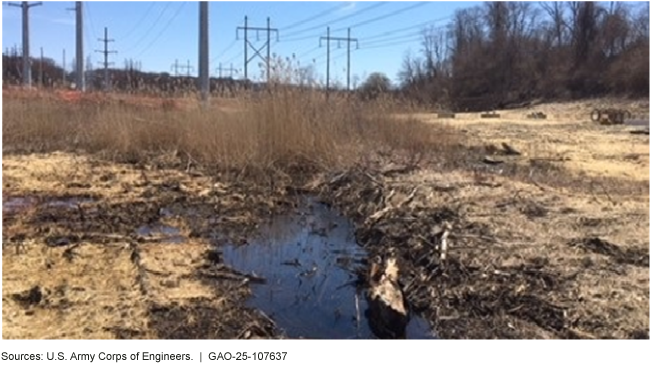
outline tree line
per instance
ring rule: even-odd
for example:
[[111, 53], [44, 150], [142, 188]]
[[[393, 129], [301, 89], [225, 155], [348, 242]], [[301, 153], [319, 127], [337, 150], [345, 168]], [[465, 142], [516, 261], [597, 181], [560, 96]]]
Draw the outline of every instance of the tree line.
[[480, 5], [456, 11], [450, 24], [444, 27], [430, 27], [422, 31], [421, 48], [417, 54], [406, 53], [398, 76], [402, 96], [419, 103], [462, 111], [481, 110], [506, 107], [537, 99], [572, 99], [616, 94], [637, 97], [648, 96], [649, 81], [648, 74], [648, 3], [634, 4], [618, 2], [605, 3], [587, 2], [487, 2]]

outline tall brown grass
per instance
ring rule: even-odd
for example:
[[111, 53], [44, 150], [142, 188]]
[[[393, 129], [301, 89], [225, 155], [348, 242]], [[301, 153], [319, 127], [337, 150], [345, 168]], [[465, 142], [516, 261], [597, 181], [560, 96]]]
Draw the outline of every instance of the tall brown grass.
[[273, 171], [324, 171], [353, 165], [380, 152], [411, 159], [422, 156], [439, 154], [456, 142], [454, 129], [446, 126], [425, 124], [414, 120], [403, 120], [392, 117], [396, 110], [389, 102], [362, 102], [339, 96], [326, 98], [321, 91], [276, 88], [271, 92], [259, 92], [228, 101], [230, 108], [220, 107], [220, 100], [213, 100], [211, 109], [205, 111], [195, 109], [170, 111], [162, 108], [140, 107], [117, 102], [69, 104], [58, 102], [50, 98], [16, 100], [5, 96], [3, 103], [3, 144], [5, 152], [14, 149], [44, 152], [57, 150], [99, 153], [124, 161], [143, 161], [154, 156], [171, 155], [190, 160], [213, 169], [266, 172]]

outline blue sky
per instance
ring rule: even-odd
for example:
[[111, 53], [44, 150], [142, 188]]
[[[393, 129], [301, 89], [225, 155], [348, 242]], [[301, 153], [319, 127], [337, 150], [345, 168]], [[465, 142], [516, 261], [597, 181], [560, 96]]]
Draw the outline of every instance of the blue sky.
[[[373, 71], [383, 72], [394, 81], [406, 50], [416, 52], [420, 49], [419, 24], [430, 22], [433, 26], [446, 25], [456, 9], [473, 6], [479, 2], [347, 2], [333, 1], [311, 2], [230, 2], [212, 1], [210, 5], [210, 67], [212, 76], [217, 76], [216, 68], [222, 63], [223, 67], [243, 68], [243, 32], [236, 41], [236, 27], [243, 26], [244, 16], [248, 16], [248, 26], [266, 27], [266, 18], [271, 17], [271, 28], [279, 28], [279, 43], [272, 37], [271, 51], [282, 56], [296, 55], [301, 64], [316, 62], [316, 70], [321, 75], [325, 74], [325, 44], [319, 48], [319, 37], [325, 35], [327, 25], [331, 27], [331, 36], [347, 37], [347, 27], [352, 27], [352, 37], [359, 40], [359, 49], [352, 48], [352, 74], [362, 79]], [[140, 61], [144, 71], [169, 72], [176, 59], [184, 65], [189, 60], [194, 69], [192, 75], [197, 75], [198, 51], [198, 2], [93, 2], [85, 2], [85, 29], [84, 54], [90, 55], [94, 66], [98, 68], [103, 56], [93, 50], [104, 48], [97, 39], [103, 37], [103, 28], [108, 26], [109, 38], [116, 39], [108, 48], [119, 51], [109, 59], [122, 68], [125, 58]], [[73, 1], [60, 2], [47, 1], [42, 5], [30, 9], [31, 54], [36, 57], [43, 46], [45, 56], [61, 64], [63, 48], [66, 51], [68, 67], [71, 71], [75, 37], [74, 12], [65, 9], [75, 6]], [[3, 1], [2, 13], [2, 48], [21, 46], [21, 8], [10, 7]], [[344, 42], [339, 50], [337, 42], [332, 42], [330, 71], [332, 79], [345, 83], [346, 73], [346, 50]], [[256, 59], [249, 64], [249, 78], [259, 78], [260, 73], [258, 63], [262, 60]], [[265, 42], [265, 33], [261, 33], [258, 41], [255, 32], [248, 32], [252, 42], [257, 48]]]

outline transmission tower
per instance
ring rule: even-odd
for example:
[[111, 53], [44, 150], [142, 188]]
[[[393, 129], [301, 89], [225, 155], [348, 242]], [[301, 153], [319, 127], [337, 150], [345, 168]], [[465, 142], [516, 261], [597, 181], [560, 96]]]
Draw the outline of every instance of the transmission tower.
[[222, 78], [222, 73], [224, 72], [228, 72], [230, 78], [233, 78], [233, 73], [237, 73], [238, 71], [237, 69], [233, 68], [232, 62], [231, 65], [229, 68], [223, 68], [221, 63], [219, 63], [219, 67], [215, 70], [218, 72], [218, 77], [221, 78]]
[[331, 28], [327, 27], [327, 36], [323, 37], [320, 37], [319, 43], [319, 47], [322, 46], [322, 41], [326, 39], [327, 45], [327, 57], [326, 80], [326, 93], [329, 93], [330, 65], [330, 41], [338, 41], [338, 46], [340, 49], [341, 42], [347, 42], [347, 90], [350, 91], [350, 43], [355, 42], [358, 49], [358, 39], [350, 37], [351, 33], [350, 27], [348, 30], [348, 37], [330, 37], [330, 29]]
[[[272, 32], [275, 32], [276, 36], [276, 40], [279, 40], [279, 32], [277, 28], [270, 28], [270, 18], [267, 16], [267, 27], [248, 27], [247, 15], [245, 18], [244, 27], [237, 27], [237, 35], [236, 39], [239, 39], [239, 30], [244, 30], [244, 80], [248, 80], [248, 63], [256, 57], [258, 56], [266, 63], [266, 70], [267, 82], [270, 82], [270, 56], [271, 52], [270, 37]], [[266, 41], [260, 48], [256, 48], [249, 40], [248, 35], [248, 31], [255, 31], [258, 41], [260, 32], [266, 32]], [[255, 52], [249, 60], [248, 56], [248, 50], [249, 46]], [[267, 52], [266, 58], [261, 55], [261, 52], [265, 47]]]
[[115, 54], [118, 52], [114, 50], [108, 50], [108, 42], [114, 42], [114, 39], [108, 39], [108, 29], [106, 26], [104, 29], [104, 38], [99, 38], [98, 40], [104, 43], [104, 50], [95, 50], [95, 52], [102, 53], [104, 56], [104, 63], [103, 61], [104, 69], [104, 90], [107, 91], [110, 89], [109, 75], [108, 66], [113, 64], [112, 62], [108, 62], [108, 58], [109, 54]]

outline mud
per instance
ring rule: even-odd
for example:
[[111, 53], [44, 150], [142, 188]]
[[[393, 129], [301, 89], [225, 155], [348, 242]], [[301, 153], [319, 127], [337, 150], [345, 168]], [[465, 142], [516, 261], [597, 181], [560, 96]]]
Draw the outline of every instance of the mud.
[[[513, 180], [489, 166], [488, 176], [457, 171], [407, 168], [366, 167], [317, 175], [307, 184], [278, 179], [273, 186], [144, 165], [120, 165], [90, 158], [85, 163], [66, 155], [31, 155], [27, 157], [4, 156], [3, 215], [3, 338], [372, 338], [364, 317], [363, 287], [369, 258], [396, 254], [401, 274], [399, 282], [414, 315], [411, 339], [431, 330], [440, 338], [648, 338], [648, 298], [647, 203], [638, 203], [637, 185], [630, 183], [626, 189], [584, 190], [582, 186], [550, 185], [557, 178], [539, 179], [536, 184]], [[340, 212], [344, 218], [317, 204], [305, 212], [299, 200], [308, 193]], [[563, 171], [543, 161], [537, 166], [562, 177]], [[281, 310], [298, 299], [294, 320]], [[65, 170], [66, 160], [74, 172], [50, 173], [43, 165]], [[270, 235], [274, 223], [283, 226], [285, 236]]]
[[15, 196], [3, 197], [3, 215], [12, 215], [24, 212], [30, 209], [34, 209], [38, 206], [44, 206], [53, 208], [74, 209], [78, 207], [79, 205], [93, 202], [96, 200], [91, 196], [70, 196], [66, 195], [57, 197], [41, 197], [33, 195], [27, 195], [23, 196]]
[[[385, 256], [389, 250], [397, 251], [405, 270], [402, 283], [410, 303], [425, 315], [441, 338], [591, 338], [588, 331], [575, 330], [581, 326], [594, 328], [599, 321], [586, 326], [580, 319], [579, 299], [575, 295], [575, 279], [584, 274], [581, 266], [562, 270], [554, 263], [558, 258], [552, 255], [530, 256], [520, 264], [500, 264], [499, 256], [506, 257], [511, 255], [503, 251], [495, 227], [470, 219], [459, 200], [430, 198], [446, 203], [442, 205], [425, 207], [407, 202], [403, 204], [391, 202], [386, 197], [399, 195], [403, 197], [414, 195], [403, 187], [393, 185], [370, 171], [352, 171], [346, 174], [320, 180], [320, 194], [354, 220], [357, 239], [368, 252]], [[569, 245], [611, 256], [617, 265], [633, 265], [647, 268], [647, 248], [621, 250], [616, 246], [597, 240], [578, 240]], [[446, 259], [442, 261], [440, 251], [440, 232], [444, 226], [454, 227], [450, 236], [454, 242]], [[541, 219], [550, 212], [538, 203], [528, 202], [520, 212], [531, 219]], [[387, 212], [375, 221], [370, 221], [366, 218], [383, 211]], [[433, 188], [431, 194], [439, 194]], [[609, 320], [601, 318], [602, 323]]]

